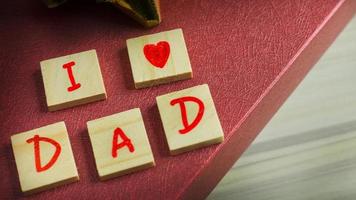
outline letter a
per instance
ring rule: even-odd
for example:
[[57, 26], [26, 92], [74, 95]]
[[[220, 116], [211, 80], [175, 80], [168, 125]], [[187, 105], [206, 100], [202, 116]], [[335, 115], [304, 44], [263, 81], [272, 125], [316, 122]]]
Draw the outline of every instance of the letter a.
[[[61, 147], [59, 143], [49, 138], [43, 137], [38, 136], [40, 135], [34, 135], [34, 137], [29, 139], [25, 142], [30, 143], [34, 142], [35, 163], [37, 173], [38, 172], [41, 172], [46, 170], [53, 166], [53, 165], [57, 160], [61, 152]], [[56, 148], [55, 152], [52, 157], [47, 164], [42, 167], [41, 163], [40, 152], [40, 141], [47, 142], [51, 144]]]
[[[189, 132], [196, 127], [201, 120], [203, 116], [204, 110], [204, 106], [203, 102], [199, 99], [195, 97], [189, 96], [185, 96], [187, 97], [176, 98], [178, 99], [174, 99], [169, 103], [173, 106], [178, 103], [180, 107], [181, 111], [182, 122], [184, 127], [183, 129], [179, 130], [180, 135], [181, 134], [185, 134]], [[195, 118], [191, 124], [188, 123], [187, 114], [185, 103], [185, 102], [189, 102], [188, 101], [197, 103], [199, 107], [198, 113], [197, 114]]]
[[[117, 150], [124, 147], [125, 146], [127, 146], [130, 152], [134, 152], [134, 147], [130, 140], [120, 128], [116, 128], [113, 135], [112, 146], [112, 157], [116, 158], [117, 156]], [[118, 144], [118, 137], [119, 135], [122, 140], [122, 142]]]
[[67, 88], [68, 92], [71, 92], [79, 88], [80, 88], [81, 84], [80, 83], [76, 83], [76, 82], [74, 78], [72, 68], [75, 64], [75, 62], [73, 61], [68, 63], [67, 63], [63, 65], [63, 68], [68, 70], [67, 71], [71, 84], [71, 86]]

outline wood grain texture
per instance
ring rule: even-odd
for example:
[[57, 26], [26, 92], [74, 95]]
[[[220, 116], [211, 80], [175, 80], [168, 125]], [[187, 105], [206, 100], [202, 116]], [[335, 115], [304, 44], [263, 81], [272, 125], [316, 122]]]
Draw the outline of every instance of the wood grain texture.
[[[87, 125], [90, 139], [93, 150], [95, 161], [98, 173], [101, 180], [105, 180], [152, 167], [155, 165], [153, 156], [141, 114], [140, 109], [136, 108], [98, 119], [92, 120], [87, 122]], [[123, 142], [122, 136], [118, 135], [117, 143], [113, 143], [114, 137], [113, 136], [118, 127], [122, 132], [125, 135], [132, 145], [132, 151], [126, 144], [124, 147], [116, 149], [116, 157], [112, 155], [112, 146]]]
[[[106, 93], [98, 60], [97, 55], [95, 50], [91, 50], [82, 52], [50, 59], [45, 60], [40, 62], [42, 75], [46, 97], [47, 104], [49, 111], [54, 111], [75, 106], [100, 100], [106, 99]], [[79, 86], [70, 92], [69, 88], [73, 88], [73, 86]], [[63, 67], [67, 64], [71, 64], [68, 69]], [[73, 76], [72, 80], [68, 77]]]
[[[148, 30], [142, 29], [114, 8], [100, 6], [84, 1], [74, 2], [54, 10], [49, 10], [39, 1], [27, 1], [13, 0], [2, 2], [0, 24], [1, 28], [0, 37], [2, 48], [0, 48], [0, 76], [2, 92], [0, 98], [1, 121], [0, 160], [0, 171], [5, 173], [0, 182], [0, 196], [5, 199], [22, 198], [18, 180], [9, 178], [17, 174], [14, 158], [11, 151], [10, 134], [65, 120], [81, 179], [80, 184], [73, 184], [31, 196], [37, 199], [71, 199], [75, 194], [77, 198], [86, 199], [92, 198], [103, 199], [117, 198], [138, 199], [150, 199], [205, 198], [276, 111], [353, 15], [355, 6], [352, 0], [299, 0], [257, 1], [219, 1], [219, 8], [214, 1], [161, 1], [163, 21], [158, 27]], [[155, 159], [156, 167], [140, 172], [103, 182], [98, 179], [86, 126], [87, 121], [127, 110], [136, 107], [141, 109], [147, 132]], [[223, 143], [172, 157], [169, 153], [155, 100], [157, 96], [204, 83], [209, 85], [225, 136]], [[38, 61], [58, 56], [93, 49], [97, 50], [103, 77], [105, 83], [108, 100], [89, 104], [51, 113], [47, 113], [44, 91]], [[173, 29], [182, 27], [194, 74], [194, 79], [133, 91], [133, 83], [125, 41], [129, 38]]]
[[356, 161], [355, 147], [356, 143], [356, 81], [355, 77], [356, 71], [356, 37], [356, 18], [353, 19], [321, 59], [276, 114], [256, 139], [208, 197], [208, 199], [250, 199], [261, 200], [284, 199], [288, 200], [307, 199], [318, 199], [331, 200], [336, 199], [351, 200], [355, 199]]
[[[11, 136], [11, 142], [20, 182], [22, 192], [26, 194], [31, 194], [51, 188], [79, 180], [78, 174], [71, 146], [65, 124], [64, 122], [60, 122], [53, 124], [20, 133], [15, 134]], [[29, 142], [31, 138], [35, 137], [36, 134], [40, 138], [48, 138], [55, 141], [60, 147], [58, 158], [56, 158], [54, 164], [50, 166], [47, 170], [42, 171], [38, 171], [35, 161], [35, 141]], [[42, 141], [38, 142], [41, 167], [45, 167], [51, 160], [57, 150], [57, 148], [50, 143]]]
[[[202, 85], [196, 86], [156, 97], [157, 104], [169, 149], [171, 154], [174, 155], [215, 144], [221, 143], [224, 139], [224, 135], [215, 107], [208, 85]], [[171, 105], [174, 100], [185, 98], [186, 97], [190, 97], [197, 98], [198, 103], [190, 100], [182, 102], [182, 106], [178, 103]], [[181, 130], [187, 130], [197, 119], [197, 125], [187, 132], [180, 133]], [[183, 118], [187, 119], [187, 125], [183, 126]], [[183, 116], [182, 109], [186, 109], [186, 116]], [[203, 106], [198, 105], [199, 101]], [[200, 112], [202, 114], [200, 119], [199, 114]]]
[[[142, 88], [171, 82], [181, 80], [192, 78], [193, 74], [184, 38], [182, 29], [176, 29], [138, 37], [126, 40], [133, 78], [135, 84], [135, 88]], [[167, 42], [169, 45], [170, 52], [167, 60], [163, 67], [156, 67], [145, 57], [144, 50], [145, 45], [156, 45], [161, 41]]]

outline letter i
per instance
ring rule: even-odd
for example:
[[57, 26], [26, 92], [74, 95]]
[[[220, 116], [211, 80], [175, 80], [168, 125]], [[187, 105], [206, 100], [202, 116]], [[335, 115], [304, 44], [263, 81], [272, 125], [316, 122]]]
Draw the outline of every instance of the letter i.
[[67, 69], [68, 74], [71, 84], [71, 86], [67, 88], [68, 92], [71, 92], [79, 88], [80, 88], [81, 84], [80, 83], [76, 83], [75, 79], [74, 78], [72, 68], [75, 64], [75, 62], [73, 61], [68, 63], [67, 63], [62, 66], [64, 67], [62, 68]]

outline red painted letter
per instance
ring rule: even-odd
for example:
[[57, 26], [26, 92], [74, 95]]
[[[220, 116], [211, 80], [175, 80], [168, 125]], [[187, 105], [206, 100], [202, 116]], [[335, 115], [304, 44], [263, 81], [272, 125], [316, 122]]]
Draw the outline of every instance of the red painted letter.
[[[112, 157], [116, 158], [117, 156], [117, 150], [124, 147], [125, 146], [127, 146], [130, 152], [134, 152], [134, 147], [130, 140], [120, 128], [116, 128], [113, 135], [112, 148]], [[119, 135], [122, 140], [122, 142], [118, 144], [118, 137]]]
[[[30, 143], [34, 142], [35, 163], [37, 173], [38, 172], [41, 172], [46, 170], [48, 169], [55, 163], [59, 156], [61, 151], [61, 147], [59, 143], [49, 138], [43, 137], [38, 136], [40, 135], [34, 135], [34, 137], [29, 139], [25, 142]], [[56, 149], [54, 154], [48, 163], [42, 167], [41, 165], [40, 152], [40, 145], [39, 143], [40, 141], [47, 142], [53, 145]]]
[[67, 63], [62, 66], [64, 67], [62, 68], [67, 69], [68, 74], [71, 84], [71, 86], [67, 88], [68, 92], [74, 91], [75, 90], [79, 88], [80, 88], [81, 84], [80, 83], [76, 83], [73, 75], [72, 68], [75, 64], [75, 62], [73, 61], [68, 63]]
[[[181, 111], [182, 122], [184, 127], [183, 129], [179, 130], [179, 133], [184, 134], [188, 133], [190, 131], [197, 126], [200, 121], [201, 121], [204, 111], [204, 106], [203, 102], [199, 99], [195, 97], [189, 96], [185, 96], [187, 97], [176, 98], [178, 99], [173, 99], [170, 103], [172, 106], [178, 103], [180, 107]], [[191, 124], [188, 123], [186, 107], [185, 106], [185, 102], [186, 102], [189, 101], [194, 102], [198, 104], [199, 108], [198, 112], [195, 118]]]

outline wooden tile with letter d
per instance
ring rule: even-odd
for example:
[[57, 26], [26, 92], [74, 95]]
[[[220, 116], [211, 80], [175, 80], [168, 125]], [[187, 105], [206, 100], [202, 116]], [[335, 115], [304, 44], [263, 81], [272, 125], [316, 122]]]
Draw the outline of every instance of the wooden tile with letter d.
[[11, 141], [17, 168], [22, 192], [29, 194], [79, 180], [78, 174], [65, 124], [64, 122], [59, 122], [54, 124], [49, 125], [39, 128], [21, 133], [11, 136]]
[[146, 132], [141, 114], [140, 109], [136, 108], [123, 112], [97, 119], [87, 122], [88, 130], [98, 173], [101, 180], [105, 180], [111, 178], [151, 167], [155, 165], [153, 156]]
[[172, 155], [178, 154], [198, 148], [222, 142], [224, 138], [223, 132], [214, 104], [208, 85], [205, 84], [163, 95], [156, 98], [159, 111], [169, 148]]
[[135, 87], [138, 88], [148, 87], [174, 81], [192, 78], [193, 75], [188, 53], [184, 39], [182, 29], [171, 30], [154, 34], [141, 36], [136, 38], [128, 39], [127, 42], [127, 46]]
[[49, 111], [53, 111], [100, 100], [106, 99], [106, 93], [98, 60], [95, 49], [87, 51], [69, 55], [51, 59], [40, 62], [47, 103]]

